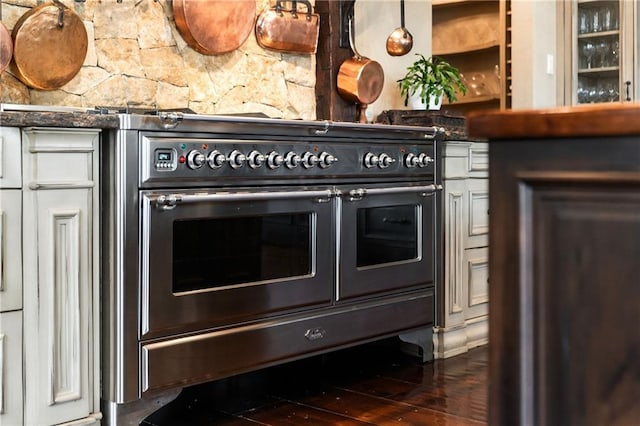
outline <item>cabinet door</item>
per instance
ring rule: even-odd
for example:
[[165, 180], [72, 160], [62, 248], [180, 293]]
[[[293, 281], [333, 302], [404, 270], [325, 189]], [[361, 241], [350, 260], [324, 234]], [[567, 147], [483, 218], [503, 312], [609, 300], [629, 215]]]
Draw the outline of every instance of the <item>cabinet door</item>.
[[23, 133], [24, 176], [24, 331], [25, 347], [30, 348], [25, 353], [25, 424], [55, 424], [88, 417], [96, 408], [94, 398], [95, 388], [94, 369], [98, 367], [98, 354], [94, 345], [97, 316], [94, 306], [94, 298], [97, 292], [97, 268], [93, 267], [97, 246], [94, 242], [97, 237], [97, 132], [81, 130], [32, 129]]
[[22, 372], [22, 311], [13, 311], [11, 312], [0, 313], [0, 425], [23, 425], [22, 406], [23, 385]]
[[0, 312], [22, 309], [22, 245], [21, 222], [22, 201], [20, 189], [0, 189]]
[[566, 4], [572, 10], [566, 15], [572, 17], [572, 25], [566, 27], [572, 29], [572, 44], [573, 48], [572, 63], [572, 83], [571, 103], [577, 104], [630, 101], [634, 98], [632, 85], [634, 62], [634, 12], [633, 2], [617, 0], [577, 0]]
[[489, 219], [489, 196], [488, 179], [467, 179], [466, 196], [468, 199], [466, 203], [468, 210], [465, 248], [483, 247], [488, 245]]
[[0, 188], [21, 188], [21, 168], [20, 145], [20, 129], [16, 128], [0, 127]]
[[482, 316], [487, 315], [488, 311], [489, 292], [488, 255], [488, 248], [466, 249], [464, 257], [464, 268], [463, 273], [467, 291], [466, 298], [466, 319], [476, 318]]

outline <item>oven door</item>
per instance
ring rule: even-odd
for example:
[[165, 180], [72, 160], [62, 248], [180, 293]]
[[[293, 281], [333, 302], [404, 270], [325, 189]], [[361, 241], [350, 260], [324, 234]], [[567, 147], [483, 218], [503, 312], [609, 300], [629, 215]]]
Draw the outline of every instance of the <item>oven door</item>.
[[339, 260], [338, 299], [342, 300], [379, 293], [430, 286], [434, 284], [435, 243], [434, 234], [435, 194], [437, 190], [436, 185], [408, 186], [399, 186], [389, 187], [372, 187], [342, 188], [338, 210], [341, 211], [339, 229]]
[[334, 192], [328, 189], [301, 189], [289, 188], [276, 191], [244, 189], [181, 193], [158, 191], [142, 191], [141, 242], [141, 331], [143, 339], [250, 321], [283, 312], [330, 304], [333, 298], [334, 224]]

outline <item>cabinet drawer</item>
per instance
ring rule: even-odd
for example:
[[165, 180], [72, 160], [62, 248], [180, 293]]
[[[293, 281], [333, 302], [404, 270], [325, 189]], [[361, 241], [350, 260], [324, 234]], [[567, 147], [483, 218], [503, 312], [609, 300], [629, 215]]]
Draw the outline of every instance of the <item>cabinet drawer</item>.
[[485, 143], [473, 143], [469, 149], [469, 170], [470, 174], [479, 173], [487, 173], [489, 166], [489, 158], [488, 145]]
[[467, 183], [468, 211], [469, 220], [465, 248], [482, 247], [488, 245], [489, 219], [489, 191], [487, 179], [469, 179]]
[[[89, 129], [66, 129], [30, 128], [23, 130], [23, 148], [25, 152], [24, 172], [25, 180], [24, 184], [31, 189], [37, 189], [53, 187], [93, 186], [93, 154], [99, 134], [99, 130]], [[68, 166], [73, 163], [73, 167]]]
[[0, 188], [21, 188], [21, 156], [20, 129], [16, 128], [4, 128], [0, 127]]
[[23, 403], [22, 399], [23, 391], [22, 358], [22, 311], [14, 311], [8, 312], [0, 313], [0, 425], [19, 425], [23, 424]]
[[21, 213], [22, 205], [22, 198], [20, 189], [0, 189], [0, 312], [22, 309], [22, 217]]
[[467, 315], [467, 319], [488, 314], [489, 288], [488, 248], [465, 249], [464, 261], [463, 280], [468, 284], [468, 298], [467, 302], [468, 308]]

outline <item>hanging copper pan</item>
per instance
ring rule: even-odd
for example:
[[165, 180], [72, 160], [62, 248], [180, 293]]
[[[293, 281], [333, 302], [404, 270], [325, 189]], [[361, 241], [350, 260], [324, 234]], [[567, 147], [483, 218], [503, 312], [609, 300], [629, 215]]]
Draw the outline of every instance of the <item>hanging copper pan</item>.
[[380, 95], [382, 91], [384, 83], [384, 72], [381, 65], [377, 62], [365, 57], [361, 56], [356, 49], [353, 38], [353, 23], [352, 18], [349, 18], [349, 38], [350, 46], [354, 53], [354, 57], [345, 60], [341, 65], [338, 72], [337, 81], [337, 88], [339, 93], [344, 99], [358, 104], [359, 110], [359, 116], [358, 121], [363, 123], [367, 121], [365, 112], [368, 105], [374, 102]]
[[79, 71], [85, 59], [88, 45], [88, 40], [85, 26], [77, 14], [57, 0], [52, 3], [47, 3], [34, 7], [23, 15], [16, 24], [13, 30], [14, 47], [12, 69], [17, 77], [24, 83], [32, 88], [44, 90], [52, 90], [62, 87], [72, 79]]
[[189, 46], [200, 53], [207, 55], [215, 55], [230, 52], [240, 47], [253, 30], [256, 12], [256, 0], [173, 0], [173, 10], [177, 29]]
[[11, 36], [7, 29], [2, 22], [2, 3], [0, 0], [0, 74], [6, 68], [10, 61], [12, 57], [13, 47]]

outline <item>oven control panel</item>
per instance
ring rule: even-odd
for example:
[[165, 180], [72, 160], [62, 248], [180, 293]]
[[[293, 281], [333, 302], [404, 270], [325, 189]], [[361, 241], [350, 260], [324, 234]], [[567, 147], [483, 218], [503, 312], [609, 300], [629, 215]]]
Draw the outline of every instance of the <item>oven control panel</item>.
[[388, 144], [341, 141], [317, 144], [297, 141], [278, 141], [185, 138], [142, 136], [140, 146], [141, 184], [167, 181], [185, 182], [191, 180], [226, 179], [230, 180], [247, 179], [267, 180], [271, 179], [346, 178], [397, 176], [432, 176], [435, 162], [433, 142], [406, 144], [392, 142]]

